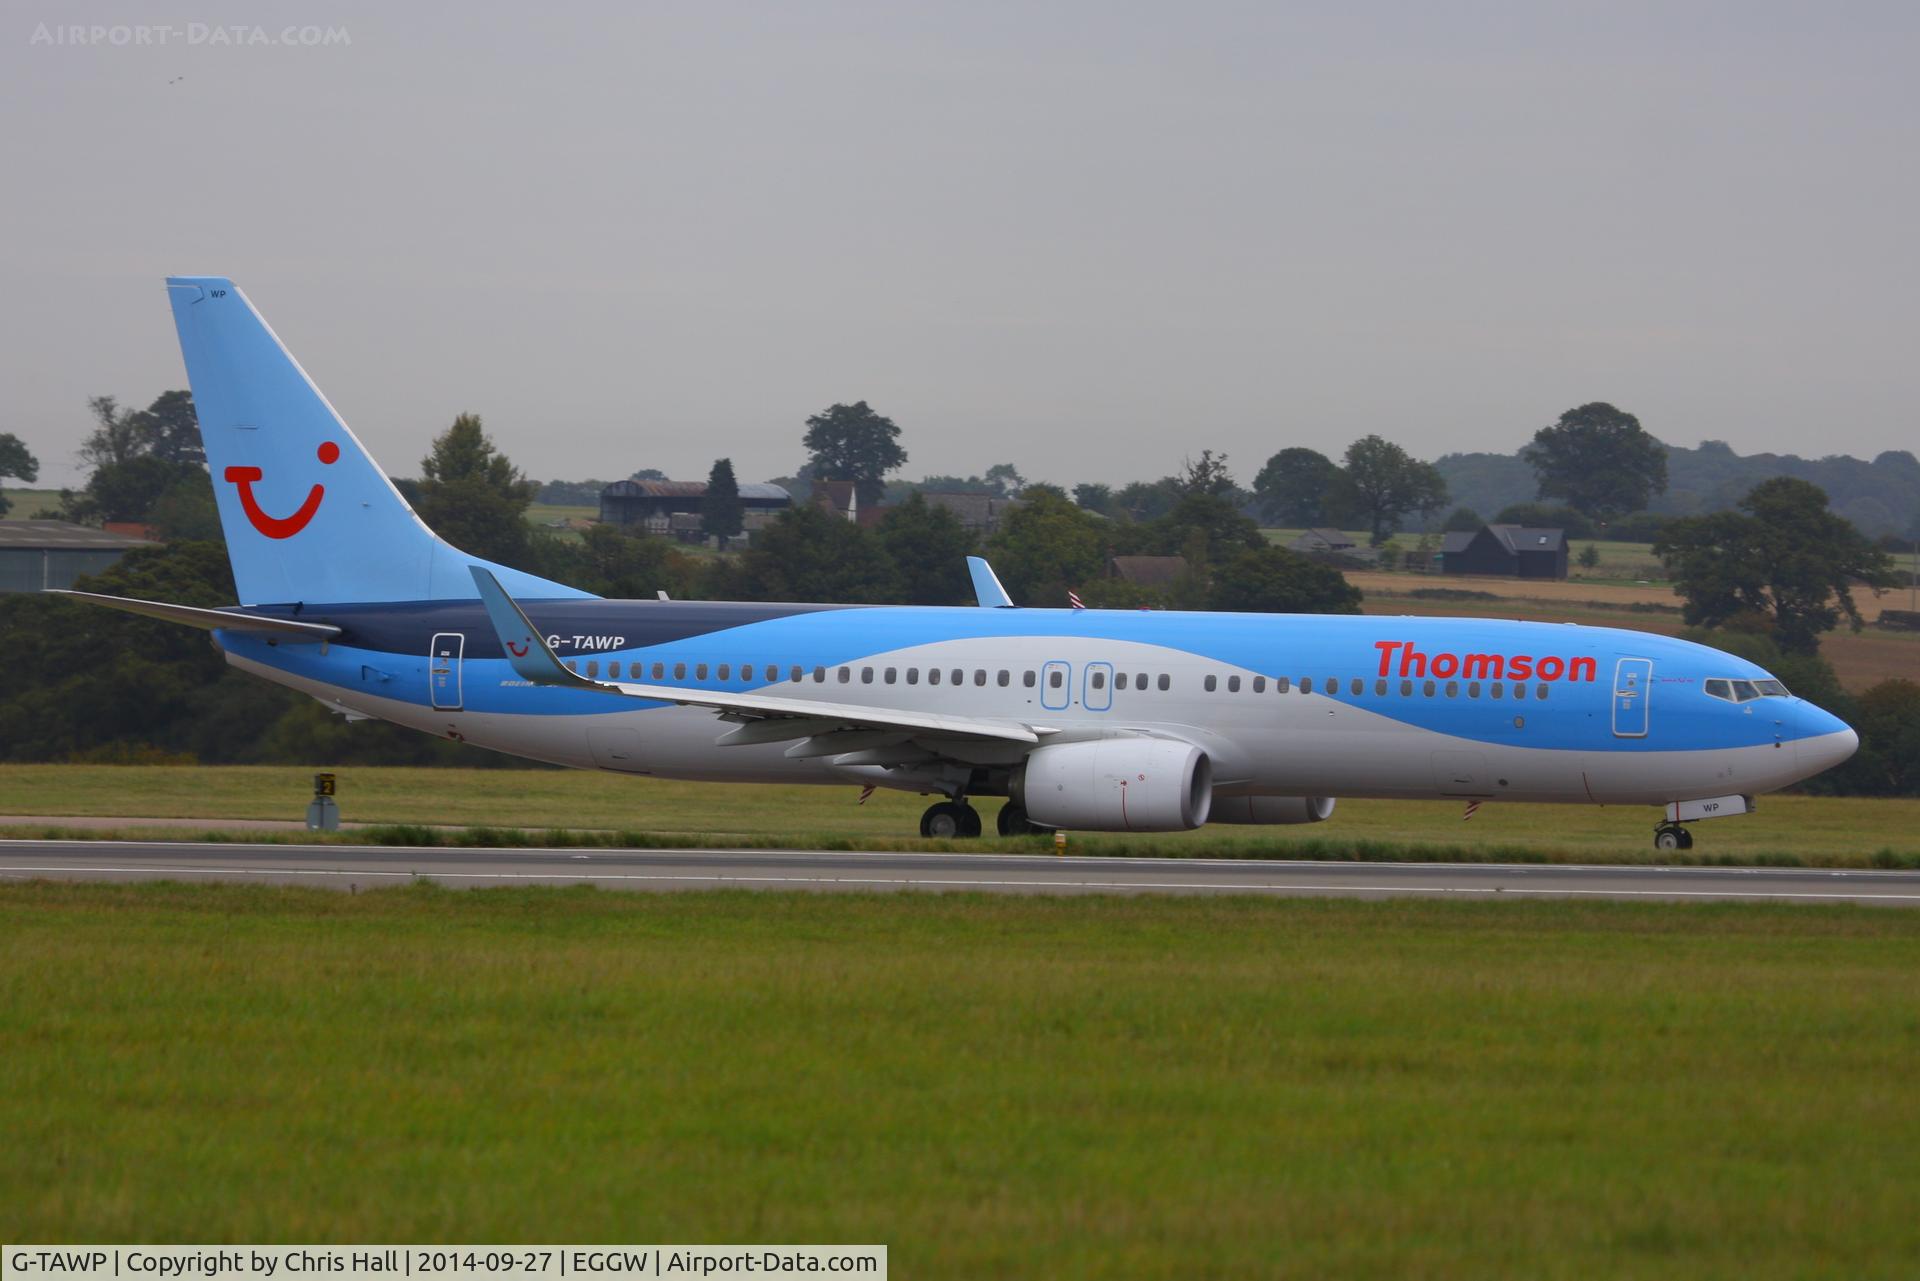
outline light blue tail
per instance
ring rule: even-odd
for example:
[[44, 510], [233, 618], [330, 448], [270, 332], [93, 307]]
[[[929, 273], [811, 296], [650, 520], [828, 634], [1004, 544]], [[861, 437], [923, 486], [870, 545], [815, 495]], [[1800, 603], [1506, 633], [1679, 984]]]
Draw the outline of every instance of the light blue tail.
[[241, 604], [477, 599], [471, 565], [488, 568], [507, 591], [523, 599], [587, 597], [583, 592], [465, 554], [436, 537], [421, 521], [241, 291], [224, 277], [169, 277], [168, 287]]

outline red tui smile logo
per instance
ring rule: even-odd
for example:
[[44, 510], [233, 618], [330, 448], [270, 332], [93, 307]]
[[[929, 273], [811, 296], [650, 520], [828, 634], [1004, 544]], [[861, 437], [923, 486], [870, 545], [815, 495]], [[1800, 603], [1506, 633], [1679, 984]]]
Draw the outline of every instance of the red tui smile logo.
[[506, 647], [513, 657], [525, 657], [529, 651], [530, 647], [530, 643], [524, 644], [517, 644], [508, 640]]
[[[258, 467], [230, 466], [223, 471], [224, 479], [236, 486], [243, 509], [253, 527], [268, 538], [283, 539], [297, 535], [306, 527], [318, 510], [325, 493], [324, 486], [318, 483], [314, 484], [303, 502], [290, 517], [274, 517], [264, 511], [253, 492], [252, 485], [264, 476]], [[339, 447], [331, 440], [319, 445], [316, 455], [321, 464], [330, 465], [340, 457]]]

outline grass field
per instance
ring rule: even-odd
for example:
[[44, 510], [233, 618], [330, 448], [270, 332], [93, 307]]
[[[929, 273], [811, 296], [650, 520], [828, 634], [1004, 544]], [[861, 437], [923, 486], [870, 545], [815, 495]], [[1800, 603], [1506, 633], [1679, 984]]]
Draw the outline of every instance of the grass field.
[[[341, 767], [338, 780], [341, 814], [349, 822], [629, 830], [692, 843], [773, 842], [846, 847], [912, 848], [925, 798], [885, 790], [858, 806], [856, 788], [698, 784], [579, 771]], [[1267, 829], [1209, 827], [1191, 833], [1074, 835], [1073, 852], [1241, 857], [1442, 857], [1475, 859], [1523, 857], [1548, 861], [1654, 862], [1649, 834], [1658, 814], [1653, 808], [1489, 804], [1467, 823], [1457, 802], [1346, 801], [1327, 823]], [[0, 765], [0, 814], [203, 818], [300, 820], [311, 793], [311, 769], [285, 767]], [[1920, 800], [1765, 796], [1756, 815], [1697, 825], [1695, 859], [1706, 861], [1787, 861], [1848, 866], [1920, 861]], [[1032, 850], [1036, 840], [961, 842], [952, 848]]]
[[401, 890], [354, 896], [277, 888], [0, 884], [0, 1130], [9, 1137], [0, 1182], [9, 1239], [101, 1241], [872, 1241], [889, 1243], [897, 1276], [1701, 1277], [1909, 1275], [1920, 1250], [1920, 1113], [1910, 1085], [1920, 1042], [1920, 915], [1893, 911], [1731, 906], [1311, 902]]
[[43, 510], [50, 510], [59, 505], [60, 495], [58, 490], [14, 487], [11, 483], [0, 487], [0, 491], [4, 493], [11, 507], [3, 519], [12, 520], [37, 519]]

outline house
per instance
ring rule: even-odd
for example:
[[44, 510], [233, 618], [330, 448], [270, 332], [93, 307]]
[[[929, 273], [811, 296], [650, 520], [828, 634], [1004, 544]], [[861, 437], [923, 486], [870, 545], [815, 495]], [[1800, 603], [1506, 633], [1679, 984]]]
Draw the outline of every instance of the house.
[[[600, 519], [603, 523], [639, 527], [650, 533], [665, 534], [671, 532], [673, 515], [700, 514], [707, 492], [707, 483], [663, 480], [624, 480], [604, 486], [600, 498]], [[762, 483], [743, 483], [738, 486], [747, 528], [754, 529], [793, 504], [792, 496], [782, 486]]]
[[978, 538], [994, 533], [1001, 523], [1020, 504], [1018, 499], [981, 492], [920, 490], [921, 495], [930, 506], [939, 507], [952, 513], [966, 530]]
[[859, 523], [858, 489], [856, 482], [845, 480], [828, 480], [814, 479], [811, 484], [809, 500], [812, 504], [849, 521]]
[[1188, 572], [1187, 560], [1182, 556], [1137, 555], [1111, 557], [1108, 562], [1109, 576], [1119, 578], [1136, 586], [1151, 588], [1164, 588], [1172, 585]]
[[132, 549], [155, 545], [154, 541], [53, 520], [0, 521], [0, 593], [72, 588], [77, 578], [105, 571]]
[[1359, 547], [1356, 541], [1343, 531], [1327, 528], [1312, 528], [1306, 530], [1288, 543], [1288, 549], [1305, 554], [1352, 553]]
[[1442, 546], [1442, 572], [1446, 574], [1501, 576], [1564, 580], [1568, 574], [1568, 547], [1563, 529], [1490, 524], [1477, 531], [1446, 533]]

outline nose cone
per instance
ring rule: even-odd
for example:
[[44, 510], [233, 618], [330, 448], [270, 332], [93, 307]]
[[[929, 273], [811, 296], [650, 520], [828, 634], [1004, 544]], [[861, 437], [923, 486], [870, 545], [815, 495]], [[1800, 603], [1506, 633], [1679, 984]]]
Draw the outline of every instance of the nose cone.
[[1802, 735], [1795, 744], [1797, 761], [1805, 778], [1843, 763], [1856, 752], [1859, 742], [1857, 733], [1842, 720], [1810, 704], [1802, 704], [1800, 719]]

